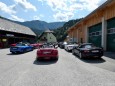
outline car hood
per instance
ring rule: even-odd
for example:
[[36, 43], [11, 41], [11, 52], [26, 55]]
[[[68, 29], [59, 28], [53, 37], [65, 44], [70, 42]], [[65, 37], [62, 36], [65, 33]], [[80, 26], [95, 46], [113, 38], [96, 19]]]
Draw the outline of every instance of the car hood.
[[14, 48], [24, 48], [29, 46], [13, 46], [15, 47], [11, 47]]
[[92, 48], [81, 48], [81, 50], [92, 50], [99, 49], [103, 49], [99, 47], [94, 47]]

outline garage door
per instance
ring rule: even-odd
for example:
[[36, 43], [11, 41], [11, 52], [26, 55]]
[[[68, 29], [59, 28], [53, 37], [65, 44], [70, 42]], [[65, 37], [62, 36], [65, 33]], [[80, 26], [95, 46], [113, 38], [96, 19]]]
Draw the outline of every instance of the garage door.
[[101, 27], [102, 29], [102, 24], [100, 23], [98, 24], [97, 24], [93, 26], [89, 27], [89, 43], [93, 43], [95, 45], [100, 47], [101, 45], [101, 29], [102, 31]]
[[109, 19], [107, 22], [107, 51], [114, 51], [115, 53], [115, 18], [111, 18], [113, 19]]

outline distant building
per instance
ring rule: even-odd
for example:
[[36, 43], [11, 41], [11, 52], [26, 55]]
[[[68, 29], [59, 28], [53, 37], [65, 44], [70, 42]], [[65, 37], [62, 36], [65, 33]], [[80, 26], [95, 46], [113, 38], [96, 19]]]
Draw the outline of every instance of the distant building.
[[52, 42], [57, 42], [57, 40], [55, 36], [53, 35], [53, 31], [47, 30], [43, 32], [39, 37], [39, 41], [43, 43], [45, 42], [49, 42], [47, 43]]
[[16, 43], [21, 41], [32, 42], [30, 41], [35, 41], [35, 37], [36, 37], [35, 33], [29, 28], [18, 24], [4, 18], [0, 18], [0, 48], [6, 48], [10, 46], [10, 44]]

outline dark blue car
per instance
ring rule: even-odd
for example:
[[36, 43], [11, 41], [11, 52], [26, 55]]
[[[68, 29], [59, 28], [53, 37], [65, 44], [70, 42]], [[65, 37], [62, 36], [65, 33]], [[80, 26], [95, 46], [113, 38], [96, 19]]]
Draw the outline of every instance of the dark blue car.
[[14, 54], [15, 53], [26, 53], [24, 52], [32, 51], [33, 50], [33, 46], [31, 46], [27, 44], [16, 44], [16, 46], [10, 47], [10, 52]]

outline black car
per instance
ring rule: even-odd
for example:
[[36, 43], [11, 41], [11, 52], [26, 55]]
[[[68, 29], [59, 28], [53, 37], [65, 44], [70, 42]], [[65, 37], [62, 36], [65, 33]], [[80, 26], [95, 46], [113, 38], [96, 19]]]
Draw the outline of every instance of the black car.
[[78, 47], [74, 47], [72, 51], [72, 52], [74, 55], [78, 55], [81, 59], [87, 57], [96, 57], [101, 58], [103, 55], [103, 48], [94, 46], [92, 43], [82, 43], [84, 44], [80, 44]]
[[64, 42], [60, 44], [60, 48], [64, 49], [65, 47], [66, 44], [67, 46], [67, 42]]

